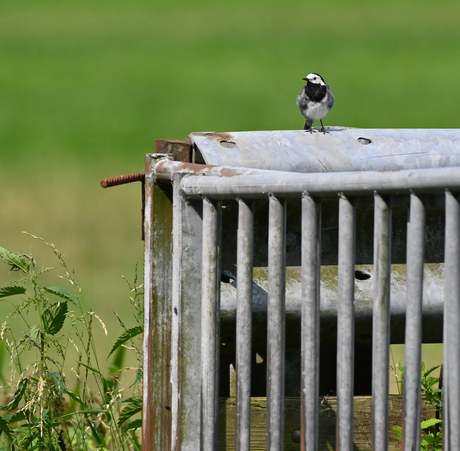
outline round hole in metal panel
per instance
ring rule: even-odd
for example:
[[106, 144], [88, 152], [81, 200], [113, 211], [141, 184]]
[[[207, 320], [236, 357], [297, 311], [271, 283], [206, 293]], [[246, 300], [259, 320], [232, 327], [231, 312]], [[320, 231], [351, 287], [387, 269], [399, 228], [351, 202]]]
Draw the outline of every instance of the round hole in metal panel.
[[232, 148], [236, 147], [236, 143], [232, 141], [222, 140], [221, 142], [220, 140], [220, 145], [226, 148]]
[[355, 278], [358, 280], [367, 280], [372, 277], [371, 276], [371, 275], [359, 270], [356, 270], [355, 273]]
[[372, 143], [372, 140], [368, 138], [362, 137], [357, 138], [358, 142], [364, 145], [368, 145], [368, 144]]

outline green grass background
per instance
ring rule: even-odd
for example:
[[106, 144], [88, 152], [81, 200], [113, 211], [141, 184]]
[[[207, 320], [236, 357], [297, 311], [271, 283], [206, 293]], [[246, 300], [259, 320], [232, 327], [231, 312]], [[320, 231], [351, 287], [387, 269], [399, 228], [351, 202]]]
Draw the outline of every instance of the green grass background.
[[[145, 154], [153, 151], [155, 139], [184, 139], [190, 132], [289, 129], [301, 129], [303, 120], [294, 103], [308, 72], [319, 72], [332, 87], [337, 103], [325, 121], [326, 125], [378, 128], [458, 128], [460, 99], [460, 3], [456, 0], [361, 1], [241, 0], [227, 1], [191, 0], [2, 0], [0, 7], [0, 245], [28, 254], [33, 244], [36, 258], [44, 265], [53, 265], [51, 253], [19, 232], [26, 230], [55, 243], [67, 256], [83, 289], [84, 301], [103, 316], [114, 339], [107, 340], [109, 348], [120, 331], [111, 317], [110, 310], [129, 311], [126, 286], [120, 275], [132, 278], [136, 261], [142, 264], [140, 184], [102, 190], [98, 185], [101, 178], [143, 170]], [[9, 277], [5, 268], [0, 268], [1, 282]]]

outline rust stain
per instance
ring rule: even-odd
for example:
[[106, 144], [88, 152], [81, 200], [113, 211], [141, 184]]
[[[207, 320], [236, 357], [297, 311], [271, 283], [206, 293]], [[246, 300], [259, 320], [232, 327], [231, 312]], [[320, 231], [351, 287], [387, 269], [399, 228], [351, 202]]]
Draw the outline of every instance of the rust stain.
[[240, 175], [242, 173], [240, 168], [222, 168], [219, 174], [222, 177], [232, 177]]
[[201, 133], [193, 133], [194, 136], [201, 136], [209, 138], [215, 140], [219, 142], [232, 140], [233, 136], [229, 133], [225, 132], [203, 132]]

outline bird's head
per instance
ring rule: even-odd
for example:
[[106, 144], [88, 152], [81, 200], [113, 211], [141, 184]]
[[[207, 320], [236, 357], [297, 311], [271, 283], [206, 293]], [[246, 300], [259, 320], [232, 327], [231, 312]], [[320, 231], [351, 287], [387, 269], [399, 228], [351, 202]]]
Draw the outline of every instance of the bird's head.
[[325, 81], [324, 80], [319, 74], [315, 73], [311, 73], [306, 77], [302, 79], [308, 82], [307, 83], [317, 84], [322, 85], [326, 85]]

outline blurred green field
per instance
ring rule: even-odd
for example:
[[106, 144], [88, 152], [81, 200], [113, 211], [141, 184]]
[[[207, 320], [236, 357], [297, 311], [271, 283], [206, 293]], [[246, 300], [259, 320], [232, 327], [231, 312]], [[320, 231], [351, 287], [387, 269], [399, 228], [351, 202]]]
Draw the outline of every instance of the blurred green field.
[[[44, 265], [51, 265], [48, 253], [20, 233], [23, 229], [53, 242], [67, 257], [83, 289], [84, 301], [103, 316], [113, 337], [120, 333], [109, 311], [129, 312], [126, 285], [120, 275], [132, 278], [136, 261], [142, 266], [141, 216], [140, 184], [102, 190], [98, 185], [101, 178], [143, 170], [144, 155], [153, 151], [155, 138], [184, 139], [190, 132], [289, 129], [300, 129], [304, 122], [294, 103], [308, 72], [320, 72], [331, 86], [337, 102], [324, 124], [376, 128], [457, 128], [460, 99], [460, 62], [458, 51], [460, 40], [460, 3], [454, 0], [389, 2], [324, 0], [316, 3], [297, 0], [174, 1], [70, 0], [3, 0], [0, 15], [0, 245], [27, 254], [33, 244], [36, 258]], [[4, 267], [0, 267], [0, 282], [9, 277]], [[1, 303], [0, 316], [9, 308]]]

